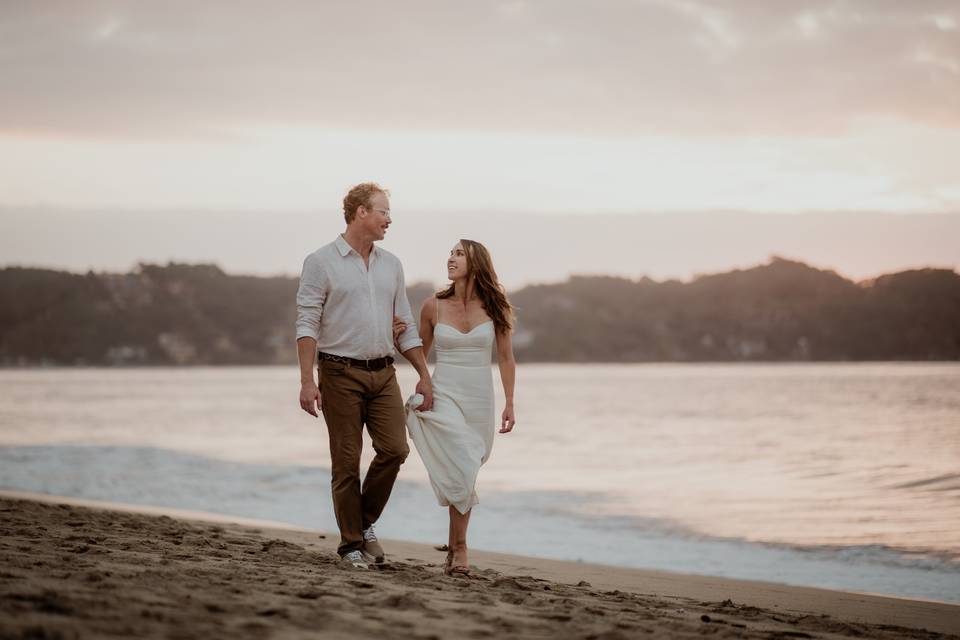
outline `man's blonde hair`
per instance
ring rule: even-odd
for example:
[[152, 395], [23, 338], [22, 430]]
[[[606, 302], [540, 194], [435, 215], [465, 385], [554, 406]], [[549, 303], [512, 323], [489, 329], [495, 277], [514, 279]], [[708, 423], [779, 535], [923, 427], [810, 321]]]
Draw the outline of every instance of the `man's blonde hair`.
[[371, 198], [379, 192], [389, 197], [389, 192], [376, 183], [372, 182], [365, 182], [352, 187], [344, 198], [343, 203], [343, 213], [347, 224], [351, 223], [355, 217], [357, 207], [362, 206], [369, 207]]

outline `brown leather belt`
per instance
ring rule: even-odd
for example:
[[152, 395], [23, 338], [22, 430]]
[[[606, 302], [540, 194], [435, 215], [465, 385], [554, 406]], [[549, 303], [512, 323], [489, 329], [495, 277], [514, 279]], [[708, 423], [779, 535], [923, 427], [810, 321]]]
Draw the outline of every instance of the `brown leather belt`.
[[394, 363], [394, 359], [389, 356], [366, 360], [358, 359], [321, 352], [317, 352], [320, 360], [324, 360], [342, 363], [352, 366], [374, 371], [382, 369]]

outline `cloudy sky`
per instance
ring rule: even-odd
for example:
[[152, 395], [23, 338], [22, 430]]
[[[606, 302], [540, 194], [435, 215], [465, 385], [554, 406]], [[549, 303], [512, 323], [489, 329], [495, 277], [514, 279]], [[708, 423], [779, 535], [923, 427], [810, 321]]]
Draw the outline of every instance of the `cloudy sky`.
[[[774, 214], [858, 211], [913, 213], [960, 213], [960, 5], [954, 0], [871, 0], [771, 2], [760, 0], [608, 0], [381, 2], [253, 1], [147, 2], [9, 0], [0, 4], [0, 205], [7, 217], [38, 207], [101, 211], [306, 211], [335, 216], [345, 188], [369, 178], [392, 188], [394, 212], [448, 216], [489, 211], [541, 214], [654, 213], [730, 210]], [[38, 250], [34, 262], [55, 261]]]

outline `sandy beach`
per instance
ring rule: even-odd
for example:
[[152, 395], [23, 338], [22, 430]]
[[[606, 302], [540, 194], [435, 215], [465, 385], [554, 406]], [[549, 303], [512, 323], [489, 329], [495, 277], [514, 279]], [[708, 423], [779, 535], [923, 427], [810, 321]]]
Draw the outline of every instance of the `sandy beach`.
[[204, 514], [100, 504], [71, 499], [4, 492], [0, 497], [0, 638], [164, 637], [169, 638], [341, 638], [556, 637], [585, 639], [719, 637], [754, 638], [960, 638], [960, 606], [861, 594], [558, 561], [472, 551], [473, 574], [468, 578], [443, 576], [439, 568], [445, 553], [427, 545], [385, 540], [389, 563], [375, 569], [361, 570], [341, 566], [335, 554], [336, 534]]

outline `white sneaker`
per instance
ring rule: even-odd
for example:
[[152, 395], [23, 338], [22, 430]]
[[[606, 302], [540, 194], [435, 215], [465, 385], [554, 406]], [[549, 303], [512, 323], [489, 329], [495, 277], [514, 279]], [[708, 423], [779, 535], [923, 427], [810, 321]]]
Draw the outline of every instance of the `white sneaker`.
[[363, 531], [364, 545], [364, 551], [368, 557], [372, 558], [375, 563], [383, 563], [385, 558], [385, 553], [376, 535], [372, 524], [369, 528]]
[[341, 563], [346, 564], [350, 564], [352, 567], [357, 568], [367, 569], [368, 565], [361, 551], [355, 550], [356, 551], [351, 551], [341, 556]]

